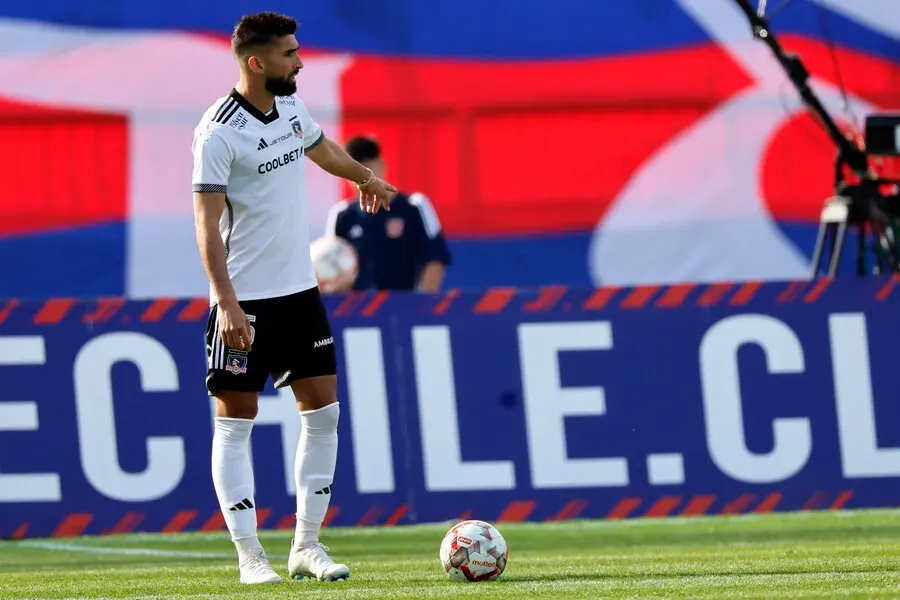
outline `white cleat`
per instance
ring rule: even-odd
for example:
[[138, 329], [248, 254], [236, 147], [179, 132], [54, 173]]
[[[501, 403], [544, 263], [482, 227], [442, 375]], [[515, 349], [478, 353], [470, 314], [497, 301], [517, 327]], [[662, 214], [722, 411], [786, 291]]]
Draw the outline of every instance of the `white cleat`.
[[289, 557], [288, 566], [290, 577], [295, 579], [314, 578], [320, 581], [330, 581], [350, 579], [350, 569], [345, 565], [334, 562], [326, 553], [327, 547], [318, 542], [302, 548], [295, 547], [292, 539], [292, 546]]
[[281, 583], [282, 579], [274, 570], [271, 566], [263, 549], [261, 548], [255, 548], [250, 550], [239, 552], [240, 582], [243, 584], [262, 584]]

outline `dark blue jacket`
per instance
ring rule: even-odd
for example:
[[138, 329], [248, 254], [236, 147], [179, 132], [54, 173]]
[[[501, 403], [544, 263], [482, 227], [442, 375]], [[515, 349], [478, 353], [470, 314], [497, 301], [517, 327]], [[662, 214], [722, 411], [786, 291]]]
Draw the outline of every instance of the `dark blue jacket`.
[[424, 264], [435, 261], [449, 266], [451, 257], [439, 220], [428, 198], [420, 193], [410, 194], [399, 193], [391, 200], [390, 211], [381, 210], [375, 214], [368, 214], [362, 211], [357, 198], [337, 203], [330, 212], [325, 234], [331, 234], [349, 241], [356, 249], [359, 256], [359, 272], [354, 286], [354, 290], [416, 290]]

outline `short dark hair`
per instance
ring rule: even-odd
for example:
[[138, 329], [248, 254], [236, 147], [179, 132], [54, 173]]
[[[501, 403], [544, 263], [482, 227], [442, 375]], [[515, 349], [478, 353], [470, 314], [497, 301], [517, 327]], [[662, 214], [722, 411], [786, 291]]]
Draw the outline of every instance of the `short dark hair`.
[[356, 136], [349, 140], [346, 145], [346, 151], [351, 157], [358, 162], [377, 159], [380, 157], [380, 147], [374, 136]]
[[241, 18], [236, 25], [232, 37], [232, 50], [234, 54], [240, 56], [244, 55], [254, 48], [270, 44], [277, 38], [295, 34], [298, 26], [296, 19], [274, 12], [266, 11], [247, 15]]

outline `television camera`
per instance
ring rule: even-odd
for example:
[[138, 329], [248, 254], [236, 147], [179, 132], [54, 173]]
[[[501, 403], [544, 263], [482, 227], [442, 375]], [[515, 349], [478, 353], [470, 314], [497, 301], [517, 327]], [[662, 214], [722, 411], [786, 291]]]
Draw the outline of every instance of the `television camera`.
[[[820, 121], [837, 147], [835, 166], [835, 194], [827, 199], [821, 213], [819, 229], [813, 254], [812, 278], [821, 275], [823, 259], [828, 246], [827, 276], [836, 277], [849, 228], [857, 229], [856, 271], [858, 275], [900, 272], [900, 245], [897, 240], [900, 229], [900, 200], [899, 181], [880, 178], [872, 167], [874, 157], [900, 157], [900, 114], [875, 114], [867, 116], [863, 144], [856, 143], [840, 129], [808, 84], [810, 74], [798, 56], [785, 52], [772, 31], [765, 15], [766, 0], [761, 0], [755, 12], [747, 0], [735, 0], [749, 19], [754, 36], [766, 43], [787, 73], [804, 102]], [[870, 249], [875, 259], [870, 268], [867, 259]], [[848, 169], [853, 177], [845, 176]]]

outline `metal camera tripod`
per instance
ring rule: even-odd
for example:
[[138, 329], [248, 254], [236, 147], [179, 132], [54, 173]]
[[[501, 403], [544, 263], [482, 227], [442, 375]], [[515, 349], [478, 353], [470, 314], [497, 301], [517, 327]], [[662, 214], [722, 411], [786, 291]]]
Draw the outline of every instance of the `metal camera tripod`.
[[[829, 248], [826, 276], [835, 277], [839, 267], [843, 248], [845, 244], [848, 228], [854, 227], [857, 231], [856, 275], [863, 276], [869, 274], [881, 274], [888, 271], [898, 272], [897, 246], [892, 218], [885, 206], [885, 198], [879, 193], [877, 180], [868, 180], [856, 186], [838, 186], [838, 193], [827, 200], [820, 216], [820, 223], [813, 255], [812, 278], [820, 275], [826, 242]], [[876, 259], [873, 270], [869, 270], [867, 260], [867, 237], [870, 233], [875, 243], [872, 248]]]
[[[765, 3], [761, 3], [759, 13], [755, 12], [746, 0], [735, 0], [749, 19], [754, 35], [768, 45], [785, 70], [806, 104], [817, 116], [838, 148], [836, 180], [836, 194], [828, 200], [821, 214], [820, 225], [813, 257], [812, 278], [819, 277], [826, 241], [830, 247], [827, 275], [832, 277], [836, 276], [849, 227], [858, 229], [857, 260], [857, 275], [866, 275], [867, 234], [874, 238], [872, 248], [876, 256], [876, 268], [880, 274], [886, 270], [900, 272], [900, 254], [894, 229], [896, 214], [892, 215], [886, 197], [881, 194], [879, 187], [884, 182], [870, 176], [868, 154], [845, 136], [808, 85], [809, 72], [798, 56], [786, 53], [776, 39], [763, 15]], [[857, 185], [842, 184], [841, 170], [844, 165], [849, 166], [861, 180]]]

